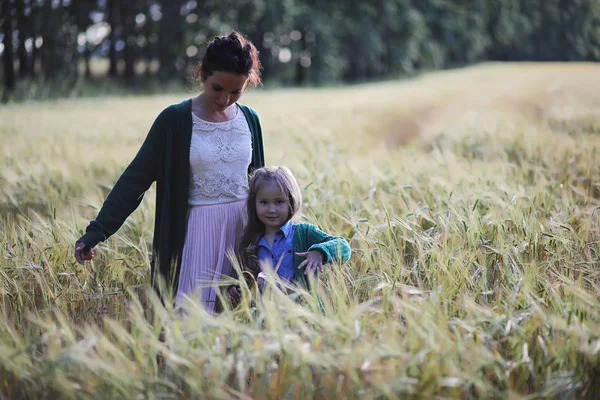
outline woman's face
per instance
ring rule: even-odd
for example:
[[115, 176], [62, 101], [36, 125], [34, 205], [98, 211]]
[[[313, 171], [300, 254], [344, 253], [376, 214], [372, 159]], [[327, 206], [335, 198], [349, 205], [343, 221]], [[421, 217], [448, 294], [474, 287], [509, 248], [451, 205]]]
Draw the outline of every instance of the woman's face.
[[248, 76], [246, 75], [220, 71], [214, 71], [211, 75], [203, 79], [204, 89], [204, 101], [206, 107], [215, 112], [222, 112], [239, 99], [247, 86]]

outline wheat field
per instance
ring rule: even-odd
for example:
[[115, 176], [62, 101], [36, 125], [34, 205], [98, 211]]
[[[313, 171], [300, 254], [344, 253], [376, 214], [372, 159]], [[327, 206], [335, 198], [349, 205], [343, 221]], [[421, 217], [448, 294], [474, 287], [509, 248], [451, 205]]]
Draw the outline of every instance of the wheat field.
[[154, 118], [165, 106], [195, 95], [189, 92], [149, 97], [111, 97], [16, 104], [0, 107], [0, 398], [89, 398], [176, 399], [191, 398], [316, 399], [447, 398], [599, 398], [600, 366], [600, 67], [593, 64], [521, 64], [491, 64], [426, 74], [413, 79], [335, 88], [251, 90], [241, 99], [260, 113], [264, 130], [267, 164], [289, 166], [303, 187], [304, 205], [298, 217], [349, 239], [354, 252], [349, 264], [328, 266], [312, 291], [291, 299], [276, 291], [252, 303], [248, 291], [242, 305], [215, 317], [194, 306], [185, 319], [160, 304], [147, 283], [154, 208], [154, 188], [117, 234], [98, 246], [94, 261], [80, 267], [72, 256], [74, 244], [141, 143]]

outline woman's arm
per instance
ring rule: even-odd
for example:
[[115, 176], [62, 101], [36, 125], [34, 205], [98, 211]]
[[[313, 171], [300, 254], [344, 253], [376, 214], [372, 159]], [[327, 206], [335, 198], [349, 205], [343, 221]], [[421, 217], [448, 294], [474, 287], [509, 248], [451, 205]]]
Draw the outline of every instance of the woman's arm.
[[120, 228], [127, 218], [140, 204], [144, 194], [156, 179], [163, 149], [166, 130], [170, 129], [170, 122], [175, 111], [173, 108], [169, 107], [159, 114], [137, 154], [119, 178], [104, 202], [95, 220], [91, 221], [87, 228], [85, 233], [77, 242], [83, 242], [88, 249], [94, 248], [98, 242], [106, 240]]

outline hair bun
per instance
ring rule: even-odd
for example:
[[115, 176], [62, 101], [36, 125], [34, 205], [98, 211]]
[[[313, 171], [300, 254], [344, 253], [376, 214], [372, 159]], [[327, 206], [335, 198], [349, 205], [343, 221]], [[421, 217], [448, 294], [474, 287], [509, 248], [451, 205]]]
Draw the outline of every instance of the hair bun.
[[201, 63], [196, 70], [194, 81], [201, 77], [209, 77], [213, 72], [218, 71], [249, 75], [250, 84], [255, 86], [261, 83], [260, 75], [261, 65], [256, 47], [240, 33], [235, 30], [228, 35], [216, 36], [207, 47]]

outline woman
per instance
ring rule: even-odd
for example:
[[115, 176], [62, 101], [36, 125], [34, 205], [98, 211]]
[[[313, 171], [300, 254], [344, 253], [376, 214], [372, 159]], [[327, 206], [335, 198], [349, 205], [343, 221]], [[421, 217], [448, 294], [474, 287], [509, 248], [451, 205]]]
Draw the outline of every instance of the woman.
[[159, 273], [176, 295], [176, 306], [182, 306], [186, 296], [197, 295], [209, 311], [215, 311], [216, 287], [205, 287], [232, 273], [232, 266], [226, 254], [227, 249], [237, 249], [244, 224], [244, 207], [248, 189], [248, 174], [253, 170], [264, 166], [264, 156], [261, 125], [255, 110], [237, 103], [247, 86], [260, 84], [260, 63], [255, 46], [236, 31], [228, 35], [216, 37], [208, 46], [194, 78], [200, 79], [204, 90], [199, 96], [168, 107], [159, 114], [135, 158], [120, 177], [106, 199], [96, 219], [89, 224], [84, 235], [76, 242], [75, 257], [80, 264], [93, 258], [93, 247], [115, 233], [140, 203], [145, 191], [156, 181], [156, 208], [151, 271], [154, 285]]

